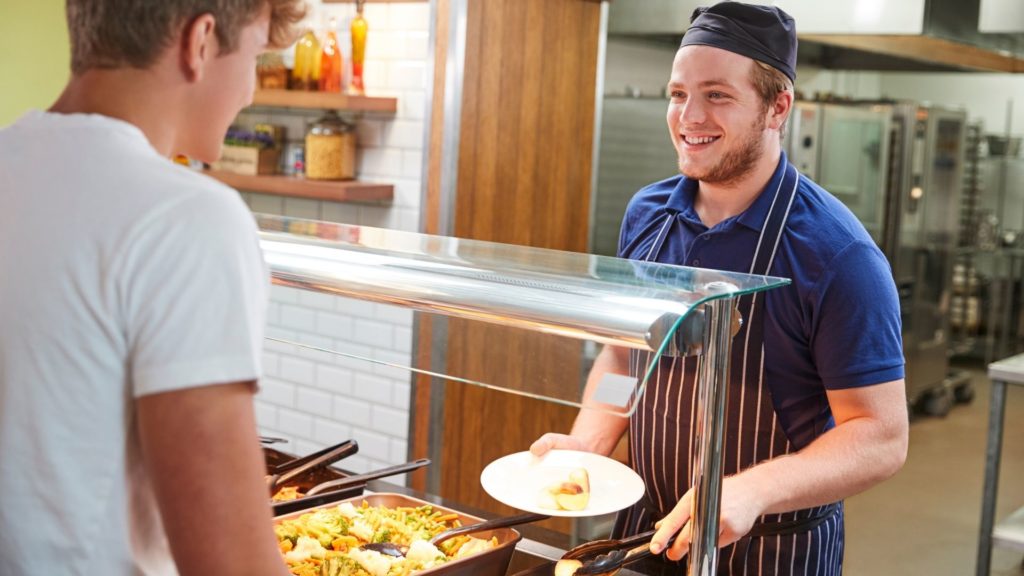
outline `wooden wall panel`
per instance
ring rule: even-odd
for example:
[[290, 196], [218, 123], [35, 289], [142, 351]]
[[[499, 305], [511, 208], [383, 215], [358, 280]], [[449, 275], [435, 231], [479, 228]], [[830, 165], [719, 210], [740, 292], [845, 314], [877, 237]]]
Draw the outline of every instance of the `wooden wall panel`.
[[462, 123], [455, 224], [455, 236], [578, 251], [586, 251], [594, 125], [594, 103], [600, 11], [600, 4], [578, 0], [476, 0], [469, 3]]
[[[469, 0], [454, 236], [582, 252], [587, 249], [600, 5], [589, 0]], [[544, 431], [568, 431], [577, 409], [462, 385], [448, 385], [445, 394], [441, 495], [480, 508], [504, 513], [512, 511], [495, 503], [479, 486], [479, 474], [489, 461], [506, 454], [524, 450]], [[506, 330], [477, 323], [449, 321], [447, 367], [450, 374], [493, 374], [497, 369], [512, 378], [530, 379], [535, 371], [558, 374], [566, 387], [579, 384], [581, 354]], [[564, 531], [569, 523], [563, 520], [549, 524]]]

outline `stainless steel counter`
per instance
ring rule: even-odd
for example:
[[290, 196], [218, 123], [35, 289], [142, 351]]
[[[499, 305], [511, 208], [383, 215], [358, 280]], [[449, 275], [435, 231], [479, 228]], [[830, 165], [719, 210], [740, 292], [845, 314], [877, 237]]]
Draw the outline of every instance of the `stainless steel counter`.
[[992, 544], [1024, 549], [1024, 507], [1012, 514], [1004, 521], [995, 526], [995, 513], [1002, 445], [1007, 387], [1011, 384], [1024, 387], [1024, 354], [1020, 354], [989, 364], [988, 375], [992, 383], [982, 507], [976, 572], [976, 576], [988, 576], [990, 569]]

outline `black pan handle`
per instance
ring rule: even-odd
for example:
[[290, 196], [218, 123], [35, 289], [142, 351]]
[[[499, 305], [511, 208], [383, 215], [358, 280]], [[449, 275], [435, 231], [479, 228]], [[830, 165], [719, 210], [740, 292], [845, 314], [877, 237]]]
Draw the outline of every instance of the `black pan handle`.
[[530, 513], [526, 513], [515, 516], [498, 518], [478, 523], [450, 529], [440, 533], [430, 539], [430, 543], [436, 546], [445, 541], [453, 537], [470, 533], [514, 526], [527, 523], [549, 519], [551, 516], [540, 514]]
[[415, 470], [430, 464], [431, 460], [427, 458], [424, 458], [394, 466], [389, 467], [373, 472], [351, 476], [318, 484], [307, 491], [305, 496], [310, 496], [327, 491], [332, 491], [351, 486], [364, 484], [368, 481]]

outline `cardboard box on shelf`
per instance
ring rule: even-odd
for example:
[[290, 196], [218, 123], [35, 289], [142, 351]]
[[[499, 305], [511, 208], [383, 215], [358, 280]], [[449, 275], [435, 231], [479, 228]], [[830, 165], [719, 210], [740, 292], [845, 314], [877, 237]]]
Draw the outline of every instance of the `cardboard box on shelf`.
[[247, 146], [240, 146], [224, 145], [220, 159], [213, 163], [212, 168], [216, 170], [221, 170], [239, 174], [254, 175], [271, 175], [277, 173], [280, 153], [280, 148], [262, 148]]

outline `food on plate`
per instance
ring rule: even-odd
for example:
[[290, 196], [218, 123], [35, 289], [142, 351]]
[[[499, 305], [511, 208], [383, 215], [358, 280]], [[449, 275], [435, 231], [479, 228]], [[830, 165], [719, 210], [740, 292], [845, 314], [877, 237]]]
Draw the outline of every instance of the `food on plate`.
[[[275, 531], [284, 560], [292, 574], [298, 576], [406, 576], [435, 567], [450, 561], [496, 547], [498, 543], [497, 538], [485, 540], [466, 535], [454, 537], [443, 542], [437, 547], [429, 543], [429, 539], [443, 531], [460, 525], [457, 514], [447, 514], [428, 505], [417, 507], [397, 507], [371, 506], [364, 501], [360, 507], [348, 502], [335, 506], [318, 509], [295, 518], [282, 520], [275, 524]], [[362, 548], [366, 543], [390, 542], [407, 551], [404, 557], [398, 558]]]
[[549, 485], [540, 491], [539, 498], [539, 506], [543, 508], [573, 511], [579, 511], [585, 509], [589, 502], [590, 490], [589, 476], [585, 468], [578, 468], [569, 472], [567, 479]]

